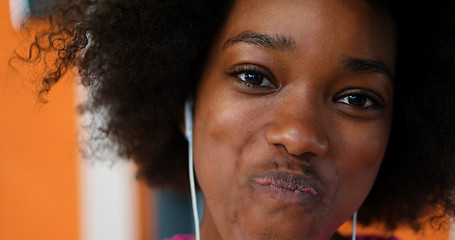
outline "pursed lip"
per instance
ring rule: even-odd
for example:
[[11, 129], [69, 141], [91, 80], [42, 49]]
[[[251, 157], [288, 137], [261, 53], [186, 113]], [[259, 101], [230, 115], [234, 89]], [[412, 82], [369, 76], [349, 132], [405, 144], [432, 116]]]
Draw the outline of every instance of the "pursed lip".
[[283, 203], [304, 204], [311, 203], [319, 199], [321, 195], [318, 189], [318, 185], [313, 177], [308, 177], [302, 174], [293, 173], [283, 170], [269, 170], [256, 175], [251, 178], [249, 182], [255, 189]]

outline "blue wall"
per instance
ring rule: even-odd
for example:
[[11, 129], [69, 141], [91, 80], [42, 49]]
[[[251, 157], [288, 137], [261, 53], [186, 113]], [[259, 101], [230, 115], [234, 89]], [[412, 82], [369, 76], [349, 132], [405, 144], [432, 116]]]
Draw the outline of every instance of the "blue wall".
[[[167, 190], [160, 190], [157, 194], [157, 208], [158, 218], [157, 220], [158, 226], [157, 225], [158, 233], [157, 231], [158, 239], [169, 238], [176, 234], [194, 233], [194, 226], [191, 202], [191, 197], [187, 194], [178, 193]], [[198, 206], [198, 210], [200, 221], [203, 213], [203, 198], [201, 193], [197, 193]]]

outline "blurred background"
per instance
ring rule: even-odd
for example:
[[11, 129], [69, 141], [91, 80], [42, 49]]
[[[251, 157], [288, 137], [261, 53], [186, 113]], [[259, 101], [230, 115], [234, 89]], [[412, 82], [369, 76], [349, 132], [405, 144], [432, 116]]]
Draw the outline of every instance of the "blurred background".
[[[83, 90], [75, 84], [70, 73], [50, 92], [47, 105], [38, 103], [36, 88], [40, 73], [39, 69], [12, 59], [15, 50], [24, 52], [31, 37], [41, 26], [36, 22], [36, 28], [24, 29], [20, 28], [22, 22], [31, 16], [41, 16], [45, 13], [44, 9], [53, 1], [27, 0], [0, 0], [0, 240], [159, 240], [177, 233], [189, 233], [193, 231], [190, 202], [188, 196], [163, 189], [151, 189], [135, 179], [135, 166], [128, 161], [119, 161], [116, 156], [107, 151], [100, 153], [106, 161], [83, 158], [79, 155], [77, 140], [86, 116], [81, 116], [76, 113], [76, 107], [83, 97]], [[409, 229], [404, 228], [392, 234], [404, 240], [426, 239], [441, 240], [455, 240], [455, 235], [446, 230], [450, 229], [446, 225], [443, 230], [436, 231], [430, 227], [422, 234], [415, 234]], [[359, 229], [359, 231], [381, 235], [385, 235], [380, 226]], [[347, 223], [341, 227], [340, 232], [349, 234], [351, 225]], [[198, 203], [202, 204], [201, 195]]]

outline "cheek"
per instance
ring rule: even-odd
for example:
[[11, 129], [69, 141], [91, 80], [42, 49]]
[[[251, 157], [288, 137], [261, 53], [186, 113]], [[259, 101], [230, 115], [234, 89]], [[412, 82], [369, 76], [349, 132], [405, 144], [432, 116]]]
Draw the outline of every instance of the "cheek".
[[344, 136], [339, 140], [340, 144], [333, 151], [338, 151], [343, 160], [337, 161], [339, 188], [337, 194], [346, 195], [343, 197], [339, 197], [340, 201], [339, 206], [346, 206], [345, 204], [356, 205], [352, 208], [358, 208], [365, 199], [373, 184], [382, 161], [388, 141], [390, 124], [388, 120], [370, 123], [360, 124], [350, 127], [346, 125], [342, 132]]
[[342, 143], [340, 147], [342, 147], [351, 155], [353, 155], [352, 160], [346, 162], [345, 167], [349, 167], [354, 170], [358, 168], [377, 168], [380, 164], [382, 160], [387, 144], [388, 138], [388, 128], [380, 126], [383, 124], [373, 124], [373, 126], [363, 128], [361, 127], [357, 127], [353, 130], [347, 130], [345, 133], [345, 138], [343, 141], [339, 141]]
[[199, 183], [206, 197], [210, 199], [215, 198], [221, 202], [223, 193], [229, 186], [228, 185], [231, 181], [240, 161], [240, 156], [245, 143], [243, 140], [248, 133], [240, 116], [247, 116], [246, 112], [236, 105], [236, 101], [229, 101], [231, 98], [227, 92], [222, 90], [214, 91], [211, 87], [211, 91], [207, 91], [202, 87], [196, 104], [194, 135], [194, 147], [195, 169]]
[[195, 162], [198, 166], [196, 170], [200, 170], [201, 181], [206, 172], [216, 172], [215, 169], [224, 169], [220, 174], [219, 170], [215, 175], [226, 175], [233, 174], [235, 170], [241, 167], [242, 161], [242, 154], [247, 151], [254, 138], [257, 137], [261, 127], [265, 107], [263, 101], [258, 100], [254, 101], [237, 92], [233, 91], [232, 87], [222, 74], [218, 73], [209, 73], [206, 77], [202, 79], [198, 93], [198, 97], [195, 106], [195, 125], [194, 130], [195, 152]]

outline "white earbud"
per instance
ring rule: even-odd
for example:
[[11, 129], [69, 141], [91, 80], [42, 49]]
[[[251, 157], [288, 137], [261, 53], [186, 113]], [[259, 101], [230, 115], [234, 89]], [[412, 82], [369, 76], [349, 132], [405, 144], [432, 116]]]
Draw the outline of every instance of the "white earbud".
[[192, 204], [193, 214], [195, 230], [195, 239], [200, 240], [199, 224], [199, 220], [197, 206], [196, 195], [194, 175], [193, 162], [193, 117], [192, 110], [193, 104], [191, 100], [187, 100], [185, 103], [184, 115], [185, 119], [185, 136], [188, 142], [188, 146], [189, 158], [188, 162], [189, 172], [189, 176], [190, 188]]
[[193, 117], [192, 110], [193, 104], [191, 100], [187, 100], [185, 103], [184, 115], [185, 125], [185, 136], [187, 140], [188, 141], [192, 141], [193, 123]]

